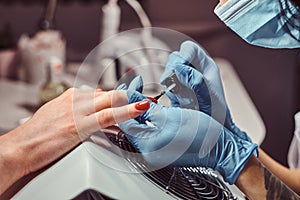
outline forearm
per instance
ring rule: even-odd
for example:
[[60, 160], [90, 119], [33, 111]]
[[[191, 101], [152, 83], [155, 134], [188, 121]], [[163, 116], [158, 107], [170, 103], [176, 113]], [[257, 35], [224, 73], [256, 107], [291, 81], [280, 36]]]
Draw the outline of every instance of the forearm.
[[21, 126], [16, 129], [13, 136], [14, 139], [10, 138], [10, 140], [14, 141], [14, 144], [17, 144], [25, 159], [22, 161], [25, 168], [25, 175], [26, 175], [39, 169], [56, 160], [69, 151], [81, 142], [80, 136], [76, 133], [75, 127], [71, 126], [65, 126], [58, 120], [55, 122], [49, 122], [38, 123], [36, 119], [32, 119], [34, 120], [30, 120]]
[[1, 170], [0, 177], [0, 195], [5, 191], [14, 183], [23, 176], [25, 175], [25, 170], [23, 162], [22, 164], [22, 159], [23, 157], [22, 152], [17, 144], [14, 139], [15, 131], [17, 131], [18, 130], [14, 130], [0, 137], [0, 172]]
[[[116, 91], [104, 92], [100, 90], [91, 90], [87, 91], [75, 89], [68, 89], [64, 94], [42, 106], [32, 117], [32, 118], [14, 130], [0, 137], [0, 195], [15, 182], [22, 177], [46, 166], [52, 162], [58, 159], [83, 141], [91, 136], [95, 131], [129, 119], [134, 118], [145, 112], [150, 106], [146, 100], [132, 104], [128, 104], [127, 96], [125, 91]], [[118, 105], [113, 104], [117, 101]]]
[[[36, 127], [42, 125], [29, 121], [12, 131], [0, 137], [0, 171], [1, 169], [0, 178], [0, 195], [4, 192], [17, 181], [24, 176], [39, 169], [56, 160], [67, 152], [73, 147], [80, 143], [80, 139], [71, 134], [65, 130], [65, 134], [59, 133], [59, 130], [53, 132], [53, 127], [50, 129], [44, 122], [43, 127]], [[50, 122], [48, 126], [56, 126], [51, 123]]]
[[294, 191], [299, 194], [300, 194], [300, 170], [298, 169], [290, 169], [284, 166], [277, 162], [269, 156], [261, 149], [259, 149], [259, 159], [263, 165], [267, 167], [271, 172], [281, 180]]
[[283, 183], [280, 179], [270, 172], [267, 168], [263, 166], [259, 160], [252, 156], [241, 173], [236, 182], [237, 187], [243, 192], [244, 192], [249, 199], [267, 199], [274, 200], [279, 199], [277, 200], [284, 199], [299, 199], [299, 196]]

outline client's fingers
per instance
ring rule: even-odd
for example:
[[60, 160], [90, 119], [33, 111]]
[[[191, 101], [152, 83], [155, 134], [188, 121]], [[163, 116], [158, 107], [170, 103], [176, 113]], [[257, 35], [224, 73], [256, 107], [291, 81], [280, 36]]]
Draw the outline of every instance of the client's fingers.
[[149, 101], [145, 100], [139, 102], [119, 107], [109, 108], [104, 109], [99, 111], [100, 112], [95, 113], [95, 115], [99, 124], [101, 128], [105, 128], [112, 125], [131, 119], [136, 117], [145, 112], [150, 106], [150, 105]]
[[108, 91], [98, 91], [94, 90], [92, 91], [76, 92], [73, 96], [73, 104], [74, 112], [78, 115], [87, 115], [87, 116], [106, 108], [123, 106], [124, 105], [128, 104], [128, 99], [126, 93], [126, 91], [114, 91], [116, 90]]
[[126, 93], [126, 91], [122, 90], [110, 90], [112, 91], [104, 92], [99, 93], [101, 94], [96, 94], [94, 101], [94, 112], [96, 112], [106, 108], [115, 107], [119, 107], [128, 104], [128, 99]]

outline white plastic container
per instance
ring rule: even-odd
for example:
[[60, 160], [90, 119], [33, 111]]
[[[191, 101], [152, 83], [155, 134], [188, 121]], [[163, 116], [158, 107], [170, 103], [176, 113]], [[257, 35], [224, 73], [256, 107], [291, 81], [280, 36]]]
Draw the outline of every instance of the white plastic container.
[[63, 65], [63, 72], [65, 67], [66, 55], [66, 43], [59, 31], [48, 30], [46, 31], [41, 31], [36, 34], [33, 38], [30, 38], [26, 35], [21, 36], [18, 45], [20, 50], [21, 60], [21, 65], [24, 71], [24, 77], [20, 78], [27, 82], [33, 84], [40, 84], [44, 82], [46, 78], [46, 68], [50, 57], [55, 57], [61, 60]]

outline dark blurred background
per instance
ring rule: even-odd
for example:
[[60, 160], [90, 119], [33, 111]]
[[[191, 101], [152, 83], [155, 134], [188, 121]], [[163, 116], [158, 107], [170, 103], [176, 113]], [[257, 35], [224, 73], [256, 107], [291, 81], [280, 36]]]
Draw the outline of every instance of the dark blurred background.
[[[140, 0], [154, 26], [169, 28], [182, 32], [190, 36], [204, 46], [213, 57], [221, 57], [227, 59], [234, 67], [261, 115], [266, 127], [266, 137], [261, 147], [274, 158], [287, 166], [287, 153], [294, 129], [294, 114], [300, 109], [300, 62], [299, 49], [291, 50], [274, 50], [251, 46], [243, 41], [224, 25], [213, 13], [214, 8], [218, 2], [209, 0], [194, 0], [182, 1], [166, 0], [162, 1]], [[81, 1], [77, 0], [60, 0], [58, 4], [54, 21], [55, 28], [61, 30], [67, 41], [67, 61], [81, 61], [98, 44], [101, 28], [101, 7], [107, 2], [100, 0]], [[18, 1], [10, 0], [0, 0], [0, 49], [16, 48], [16, 43], [22, 33], [27, 33], [32, 36], [39, 28], [40, 23], [43, 17], [47, 1], [29, 0]], [[124, 1], [120, 1], [122, 14], [121, 31], [141, 26], [135, 13]]]

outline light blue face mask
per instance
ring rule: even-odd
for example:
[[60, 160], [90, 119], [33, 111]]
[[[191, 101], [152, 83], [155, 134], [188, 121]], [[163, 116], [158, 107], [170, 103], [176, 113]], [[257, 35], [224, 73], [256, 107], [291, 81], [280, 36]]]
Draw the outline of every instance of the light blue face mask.
[[219, 5], [215, 8], [215, 12], [222, 21], [242, 38], [251, 44], [264, 47], [273, 48], [300, 48], [300, 9], [295, 7], [292, 3], [287, 0], [228, 0], [223, 6]]

